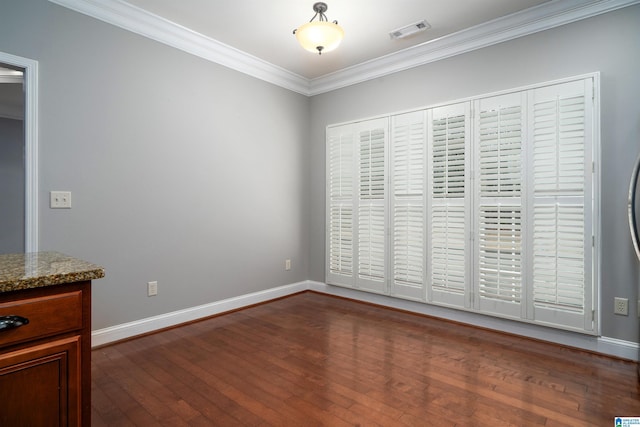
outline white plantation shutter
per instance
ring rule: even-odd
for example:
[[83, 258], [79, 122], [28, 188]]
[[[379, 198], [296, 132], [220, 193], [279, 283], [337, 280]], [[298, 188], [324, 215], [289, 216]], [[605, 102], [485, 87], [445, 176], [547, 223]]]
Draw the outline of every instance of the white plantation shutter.
[[523, 309], [523, 221], [524, 213], [522, 208], [523, 174], [523, 137], [525, 98], [522, 92], [477, 100], [475, 104], [476, 114], [475, 156], [476, 162], [476, 194], [478, 206], [476, 210], [475, 228], [477, 235], [475, 257], [475, 307], [484, 312], [519, 318], [525, 313]]
[[470, 106], [468, 102], [434, 109], [428, 111], [428, 139], [429, 151], [428, 155], [429, 175], [429, 237], [429, 296], [431, 301], [465, 308], [469, 303], [469, 237], [468, 219], [469, 193], [467, 189], [469, 180], [469, 128]]
[[426, 294], [424, 286], [425, 282], [425, 203], [426, 135], [425, 111], [392, 116], [391, 131], [391, 215], [392, 244], [391, 251], [391, 294], [399, 297], [424, 300]]
[[331, 127], [327, 128], [327, 283], [359, 288], [376, 292], [385, 291], [386, 275], [386, 237], [386, 158], [387, 118]]
[[463, 304], [463, 300], [454, 296], [464, 297], [467, 288], [466, 267], [466, 231], [465, 210], [463, 205], [433, 205], [431, 212], [431, 284], [433, 292], [441, 296], [434, 297], [435, 301]]
[[353, 207], [346, 204], [337, 203], [330, 207], [330, 243], [329, 247], [330, 253], [330, 271], [335, 274], [345, 275], [351, 277], [353, 273]]
[[594, 229], [597, 201], [594, 157], [597, 147], [597, 75], [567, 80], [433, 108], [327, 128], [327, 206], [326, 275], [328, 283], [534, 323], [593, 334], [597, 333], [595, 305], [597, 269]]
[[386, 171], [388, 119], [379, 119], [360, 123], [358, 127], [358, 245], [357, 253], [358, 261], [358, 269], [356, 284], [358, 288], [375, 292], [382, 292], [386, 291], [386, 190]]
[[363, 130], [359, 132], [359, 195], [361, 200], [383, 200], [385, 195], [385, 142], [386, 132], [384, 128], [378, 128], [370, 130]]
[[327, 134], [328, 205], [327, 249], [328, 253], [327, 280], [335, 284], [354, 286], [354, 205], [354, 183], [355, 136], [353, 126], [346, 125], [328, 129]]
[[593, 110], [592, 105], [593, 84], [591, 78], [532, 90], [529, 111], [532, 123], [531, 136], [533, 144], [531, 155], [533, 191], [529, 198], [533, 207], [532, 248], [532, 279], [533, 317], [536, 321], [589, 331], [594, 329], [593, 306], [592, 249], [592, 184], [591, 163]]
[[534, 103], [533, 107], [534, 121], [534, 150], [535, 194], [553, 193], [557, 195], [561, 193], [579, 195], [584, 191], [585, 153], [585, 93], [562, 98], [558, 97], [554, 99]]
[[517, 317], [521, 317], [521, 303], [523, 299], [522, 267], [522, 215], [521, 206], [510, 206], [501, 204], [495, 206], [481, 205], [479, 211], [478, 240], [478, 261], [476, 265], [477, 270], [478, 292], [477, 290], [479, 308], [486, 312]]
[[534, 295], [536, 304], [541, 306], [556, 307], [560, 309], [575, 312], [582, 312], [584, 308], [585, 287], [584, 260], [585, 244], [584, 237], [584, 208], [581, 204], [576, 206], [553, 204], [545, 205], [541, 204], [534, 208]]
[[364, 204], [359, 207], [359, 222], [358, 231], [359, 235], [358, 248], [359, 269], [358, 270], [360, 278], [376, 280], [384, 280], [385, 256], [385, 241], [384, 237], [385, 229], [385, 223], [384, 206], [379, 204], [369, 204]]
[[434, 198], [447, 199], [464, 199], [465, 191], [465, 150], [468, 137], [467, 132], [467, 115], [463, 112], [453, 110], [451, 116], [445, 116], [450, 108], [445, 107], [434, 110], [434, 118], [432, 122], [432, 194]]
[[[394, 232], [393, 237], [394, 241], [394, 245], [393, 249], [394, 253], [393, 259], [395, 294], [401, 294], [397, 288], [404, 286], [414, 288], [421, 290], [423, 288], [424, 276], [424, 208], [422, 204], [404, 203], [398, 203], [394, 208], [393, 214], [394, 228]], [[421, 298], [423, 293], [419, 292], [414, 298]]]
[[521, 193], [521, 186], [523, 177], [521, 169], [522, 159], [523, 108], [520, 94], [513, 94], [479, 101], [477, 146], [479, 150], [480, 194], [485, 197], [519, 197]]

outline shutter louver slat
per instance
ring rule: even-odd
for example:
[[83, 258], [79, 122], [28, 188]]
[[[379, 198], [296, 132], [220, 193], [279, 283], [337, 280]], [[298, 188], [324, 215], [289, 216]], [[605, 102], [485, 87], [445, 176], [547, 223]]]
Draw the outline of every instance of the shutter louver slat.
[[424, 217], [422, 205], [407, 204], [394, 207], [394, 281], [407, 285], [417, 287], [422, 287], [423, 279], [423, 261], [424, 257], [423, 226], [423, 219]]
[[582, 312], [584, 304], [584, 253], [585, 249], [584, 234], [584, 208], [580, 205], [566, 205], [552, 204], [550, 205], [537, 205], [534, 209], [534, 298], [537, 304], [559, 308], [566, 310]]
[[463, 115], [433, 120], [432, 174], [433, 182], [433, 197], [450, 197], [464, 198], [465, 182], [465, 135], [466, 129], [465, 116]]
[[384, 282], [385, 276], [386, 241], [385, 236], [385, 179], [386, 175], [385, 148], [385, 129], [374, 127], [359, 132], [359, 195], [358, 218], [358, 271], [359, 287], [363, 286], [368, 287], [367, 281]]
[[584, 175], [585, 171], [584, 160], [585, 155], [584, 148], [585, 123], [584, 118], [584, 96], [579, 96], [566, 99], [558, 99], [539, 103], [535, 105], [534, 136], [534, 182], [536, 194], [545, 194], [556, 193], [561, 194], [582, 192], [584, 188]]
[[515, 197], [520, 196], [522, 178], [521, 173], [521, 142], [522, 138], [521, 107], [515, 106], [486, 111], [481, 111], [480, 116], [480, 195], [488, 197]]
[[423, 113], [408, 113], [393, 118], [393, 130], [391, 147], [392, 165], [392, 228], [392, 293], [397, 296], [415, 299], [423, 299], [425, 246], [424, 237], [424, 196], [425, 166], [425, 126]]
[[511, 302], [520, 303], [522, 288], [522, 262], [521, 210], [520, 206], [480, 206], [479, 253], [479, 291], [481, 297], [490, 298]]
[[433, 206], [431, 224], [432, 230], [431, 247], [432, 259], [432, 286], [436, 289], [459, 294], [464, 293], [466, 288], [465, 275], [466, 264], [465, 255], [466, 238], [465, 233], [465, 211], [464, 206]]
[[330, 197], [334, 198], [339, 197], [350, 198], [353, 193], [353, 148], [352, 150], [353, 139], [351, 135], [335, 137], [329, 138], [330, 154], [330, 164], [329, 168], [330, 178]]
[[330, 271], [336, 274], [342, 274], [351, 276], [353, 272], [353, 214], [351, 206], [337, 205], [333, 205], [330, 209]]
[[398, 126], [394, 131], [394, 173], [393, 180], [394, 184], [393, 189], [396, 197], [421, 197], [423, 193], [424, 172], [423, 147], [423, 126], [420, 124], [413, 124], [410, 126]]
[[574, 313], [580, 316], [585, 314], [586, 271], [585, 260], [587, 247], [585, 240], [585, 195], [586, 169], [585, 165], [586, 109], [584, 93], [565, 96], [559, 93], [534, 103], [533, 156], [533, 183], [535, 191], [533, 215], [533, 295], [535, 307], [551, 310], [555, 313]]
[[476, 215], [476, 282], [478, 299], [475, 303], [478, 308], [485, 311], [513, 317], [520, 317], [523, 303], [523, 213], [522, 209], [523, 153], [522, 147], [523, 133], [523, 102], [520, 94], [510, 94], [484, 99], [478, 103], [479, 115], [477, 119], [478, 139], [476, 148], [478, 177], [477, 187], [479, 195], [478, 199], [479, 205]]
[[353, 212], [353, 187], [354, 183], [353, 162], [353, 148], [354, 138], [351, 132], [338, 132], [329, 136], [329, 252], [329, 272], [340, 276], [351, 277], [354, 271], [353, 256], [354, 233]]
[[371, 131], [365, 131], [360, 133], [360, 199], [384, 199], [384, 194], [385, 163], [384, 140], [384, 130], [380, 129], [376, 129]]
[[384, 225], [384, 206], [374, 205], [361, 205], [359, 208], [359, 240], [358, 244], [359, 256], [359, 265], [358, 270], [360, 278], [376, 280], [380, 280], [384, 279], [385, 240], [384, 237], [385, 232]]
[[465, 206], [467, 194], [466, 188], [468, 179], [466, 165], [468, 138], [469, 103], [463, 103], [435, 109], [432, 114], [430, 134], [430, 210], [429, 217], [430, 239], [429, 245], [430, 255], [430, 282], [431, 298], [435, 302], [461, 307], [466, 306], [469, 293], [467, 252], [469, 243], [467, 227], [467, 210]]

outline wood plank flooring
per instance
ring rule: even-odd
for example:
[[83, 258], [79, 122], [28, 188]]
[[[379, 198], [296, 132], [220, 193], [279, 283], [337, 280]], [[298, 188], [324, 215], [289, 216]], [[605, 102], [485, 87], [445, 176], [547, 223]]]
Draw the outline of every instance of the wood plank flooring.
[[416, 426], [614, 426], [613, 416], [640, 416], [640, 394], [636, 374], [636, 364], [536, 341], [382, 308], [311, 292], [308, 292], [92, 351], [92, 425], [97, 426]]

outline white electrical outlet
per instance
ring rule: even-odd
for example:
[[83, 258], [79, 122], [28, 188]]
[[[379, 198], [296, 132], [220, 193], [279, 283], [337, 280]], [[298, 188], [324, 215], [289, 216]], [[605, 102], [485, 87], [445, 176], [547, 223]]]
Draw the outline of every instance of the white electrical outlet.
[[287, 271], [291, 270], [291, 261], [290, 259], [286, 259], [285, 262], [285, 270]]
[[615, 297], [614, 300], [614, 314], [623, 315], [628, 315], [628, 300], [627, 298], [623, 298]]
[[158, 292], [158, 285], [157, 281], [150, 281], [152, 282], [148, 282], [148, 287], [147, 285], [148, 292], [148, 296], [156, 296]]
[[57, 209], [61, 208], [66, 209], [71, 209], [71, 191], [50, 191], [50, 208]]

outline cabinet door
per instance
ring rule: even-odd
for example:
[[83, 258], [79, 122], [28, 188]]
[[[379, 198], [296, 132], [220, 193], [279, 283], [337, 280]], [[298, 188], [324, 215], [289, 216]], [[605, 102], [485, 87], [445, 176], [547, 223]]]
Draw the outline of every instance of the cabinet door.
[[0, 426], [49, 426], [54, 425], [65, 426], [80, 425], [80, 336], [74, 336], [21, 349], [0, 355]]

